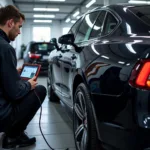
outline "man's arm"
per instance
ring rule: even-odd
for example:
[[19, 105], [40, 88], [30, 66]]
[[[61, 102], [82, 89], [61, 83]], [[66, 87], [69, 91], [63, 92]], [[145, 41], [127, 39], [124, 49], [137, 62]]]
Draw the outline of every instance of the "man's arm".
[[17, 71], [15, 63], [16, 59], [13, 48], [6, 48], [5, 51], [4, 49], [2, 54], [1, 52], [0, 74], [0, 78], [1, 82], [0, 84], [2, 84], [2, 88], [4, 89], [4, 96], [7, 98], [14, 100], [21, 98], [29, 92], [31, 88], [31, 84], [28, 82], [26, 82], [22, 81]]

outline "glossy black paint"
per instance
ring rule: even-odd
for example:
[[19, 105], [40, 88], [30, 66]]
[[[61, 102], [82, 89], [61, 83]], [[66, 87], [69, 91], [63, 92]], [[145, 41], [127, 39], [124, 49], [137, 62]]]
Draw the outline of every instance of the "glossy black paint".
[[[98, 8], [90, 12], [104, 10], [112, 14], [119, 21], [117, 26], [109, 35], [103, 35], [103, 31], [98, 37], [74, 44], [81, 49], [80, 53], [76, 51], [74, 46], [68, 45], [62, 45], [61, 51], [53, 50], [49, 57], [51, 77], [49, 76], [52, 85], [56, 93], [64, 104], [72, 111], [73, 109], [73, 96], [78, 85], [82, 82], [86, 85], [91, 95], [91, 99], [95, 116], [95, 121], [97, 124], [97, 131], [99, 138], [102, 142], [106, 150], [142, 150], [145, 148], [150, 147], [150, 91], [136, 88], [129, 85], [129, 79], [133, 68], [140, 59], [150, 59], [150, 26], [149, 26], [143, 22], [127, 9], [129, 5], [113, 5], [102, 8]], [[78, 33], [78, 29], [75, 30], [74, 37]]]

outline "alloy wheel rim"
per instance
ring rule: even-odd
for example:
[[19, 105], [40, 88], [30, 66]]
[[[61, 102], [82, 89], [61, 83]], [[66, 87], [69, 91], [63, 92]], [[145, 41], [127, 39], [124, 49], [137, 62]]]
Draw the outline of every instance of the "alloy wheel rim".
[[75, 105], [74, 103], [75, 118], [74, 123], [76, 124], [74, 124], [75, 140], [78, 150], [85, 150], [87, 149], [88, 133], [87, 115], [86, 107], [85, 102], [85, 98], [82, 92], [78, 92], [76, 96]]

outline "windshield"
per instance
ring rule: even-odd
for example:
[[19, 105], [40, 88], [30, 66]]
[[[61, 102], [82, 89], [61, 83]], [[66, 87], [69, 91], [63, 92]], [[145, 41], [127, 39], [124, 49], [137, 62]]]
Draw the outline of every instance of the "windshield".
[[143, 6], [139, 6], [131, 7], [128, 9], [131, 11], [139, 18], [144, 22], [149, 25], [150, 25], [150, 6], [145, 6], [147, 5]]
[[31, 47], [31, 52], [48, 52], [52, 51], [55, 47], [49, 43], [34, 43]]

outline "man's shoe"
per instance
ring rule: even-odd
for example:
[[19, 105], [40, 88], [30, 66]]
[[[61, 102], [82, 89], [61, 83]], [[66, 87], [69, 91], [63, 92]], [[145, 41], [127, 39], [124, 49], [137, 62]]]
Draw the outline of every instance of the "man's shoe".
[[24, 147], [32, 145], [36, 142], [36, 138], [35, 137], [31, 138], [29, 138], [24, 132], [20, 134], [21, 135], [14, 138], [11, 138], [5, 135], [3, 139], [2, 146], [2, 148], [7, 149], [9, 149], [19, 147]]

